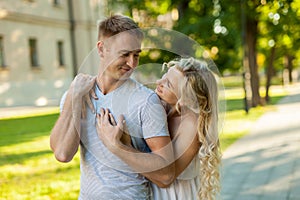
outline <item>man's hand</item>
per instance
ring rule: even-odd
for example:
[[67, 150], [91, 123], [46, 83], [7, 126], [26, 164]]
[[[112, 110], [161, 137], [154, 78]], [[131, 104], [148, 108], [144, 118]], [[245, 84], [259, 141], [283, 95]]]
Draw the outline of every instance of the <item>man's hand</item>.
[[73, 100], [80, 99], [82, 100], [81, 114], [82, 118], [86, 118], [86, 103], [90, 109], [91, 109], [93, 113], [95, 113], [95, 109], [92, 103], [91, 98], [93, 98], [97, 100], [98, 98], [96, 95], [94, 90], [97, 76], [94, 77], [87, 74], [78, 74], [73, 81], [71, 85], [71, 87], [73, 94]]

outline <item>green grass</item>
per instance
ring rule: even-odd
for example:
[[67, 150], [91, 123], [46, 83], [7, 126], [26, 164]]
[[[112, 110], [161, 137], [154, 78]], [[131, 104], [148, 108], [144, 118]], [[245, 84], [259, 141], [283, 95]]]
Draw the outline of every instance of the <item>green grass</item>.
[[[50, 199], [61, 200], [66, 199], [70, 200], [78, 198], [80, 182], [79, 159], [78, 153], [70, 163], [60, 163], [56, 161], [49, 147], [49, 134], [58, 116], [58, 113], [41, 116], [32, 116], [25, 118], [0, 120], [0, 199], [26, 199], [30, 200], [39, 199], [37, 200]], [[232, 87], [236, 85], [234, 81], [229, 83], [230, 87], [225, 83], [226, 90], [225, 94], [226, 98], [227, 111], [225, 116], [224, 125], [220, 135], [221, 146], [223, 151], [235, 141], [249, 132], [250, 128], [261, 115], [266, 112], [275, 109], [272, 105], [286, 94], [284, 90], [280, 87], [275, 87], [271, 89], [271, 104], [263, 107], [252, 108], [247, 115], [243, 109], [243, 90], [238, 87]], [[262, 96], [264, 92], [262, 89]]]
[[51, 114], [53, 115], [40, 116], [25, 118], [0, 120], [0, 172], [0, 199], [40, 199], [77, 199], [79, 190], [79, 159], [77, 154], [75, 158], [71, 163], [65, 164], [60, 163], [55, 160], [49, 146], [49, 134], [59, 114]]
[[[270, 92], [271, 97], [270, 101], [267, 105], [263, 106], [259, 106], [255, 108], [250, 108], [248, 114], [246, 113], [244, 103], [244, 94], [242, 88], [230, 88], [232, 87], [227, 88], [225, 93], [226, 105], [226, 111], [224, 123], [223, 128], [220, 133], [220, 138], [221, 148], [223, 152], [233, 143], [238, 139], [243, 136], [249, 132], [252, 126], [260, 116], [267, 112], [275, 109], [274, 105], [283, 97], [287, 95], [287, 92], [280, 86], [272, 86]], [[262, 97], [265, 95], [265, 89], [261, 87], [260, 93]], [[230, 87], [232, 84], [230, 82]], [[225, 86], [226, 89], [226, 83]]]

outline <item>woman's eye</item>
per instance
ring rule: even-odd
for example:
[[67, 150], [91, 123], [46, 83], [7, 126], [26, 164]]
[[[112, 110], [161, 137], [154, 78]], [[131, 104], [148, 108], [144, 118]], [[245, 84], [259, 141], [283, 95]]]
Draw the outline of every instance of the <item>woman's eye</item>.
[[167, 85], [170, 89], [170, 83], [171, 82], [167, 81]]

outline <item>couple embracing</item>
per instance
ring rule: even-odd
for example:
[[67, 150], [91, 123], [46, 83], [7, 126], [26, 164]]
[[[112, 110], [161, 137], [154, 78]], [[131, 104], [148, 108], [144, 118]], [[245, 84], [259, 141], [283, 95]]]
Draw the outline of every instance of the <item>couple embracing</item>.
[[97, 48], [101, 65], [97, 77], [80, 74], [73, 80], [68, 91], [63, 96], [61, 102], [61, 113], [51, 133], [50, 140], [50, 145], [58, 161], [65, 162], [71, 161], [80, 147], [80, 168], [81, 174], [79, 199], [153, 199], [157, 200], [174, 199], [215, 199], [219, 189], [219, 169], [220, 159], [218, 129], [218, 88], [214, 75], [204, 62], [191, 58], [183, 58], [164, 64], [169, 69], [158, 82], [154, 92], [129, 77], [138, 64], [143, 34], [135, 22], [127, 16], [115, 15], [104, 20], [99, 24]]

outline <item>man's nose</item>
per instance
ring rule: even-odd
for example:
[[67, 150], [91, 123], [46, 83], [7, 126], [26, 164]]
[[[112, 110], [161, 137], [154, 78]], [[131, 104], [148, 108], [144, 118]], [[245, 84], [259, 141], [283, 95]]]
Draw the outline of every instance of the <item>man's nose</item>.
[[134, 55], [131, 54], [127, 57], [126, 64], [132, 68], [135, 68], [137, 66], [137, 62], [134, 56]]

